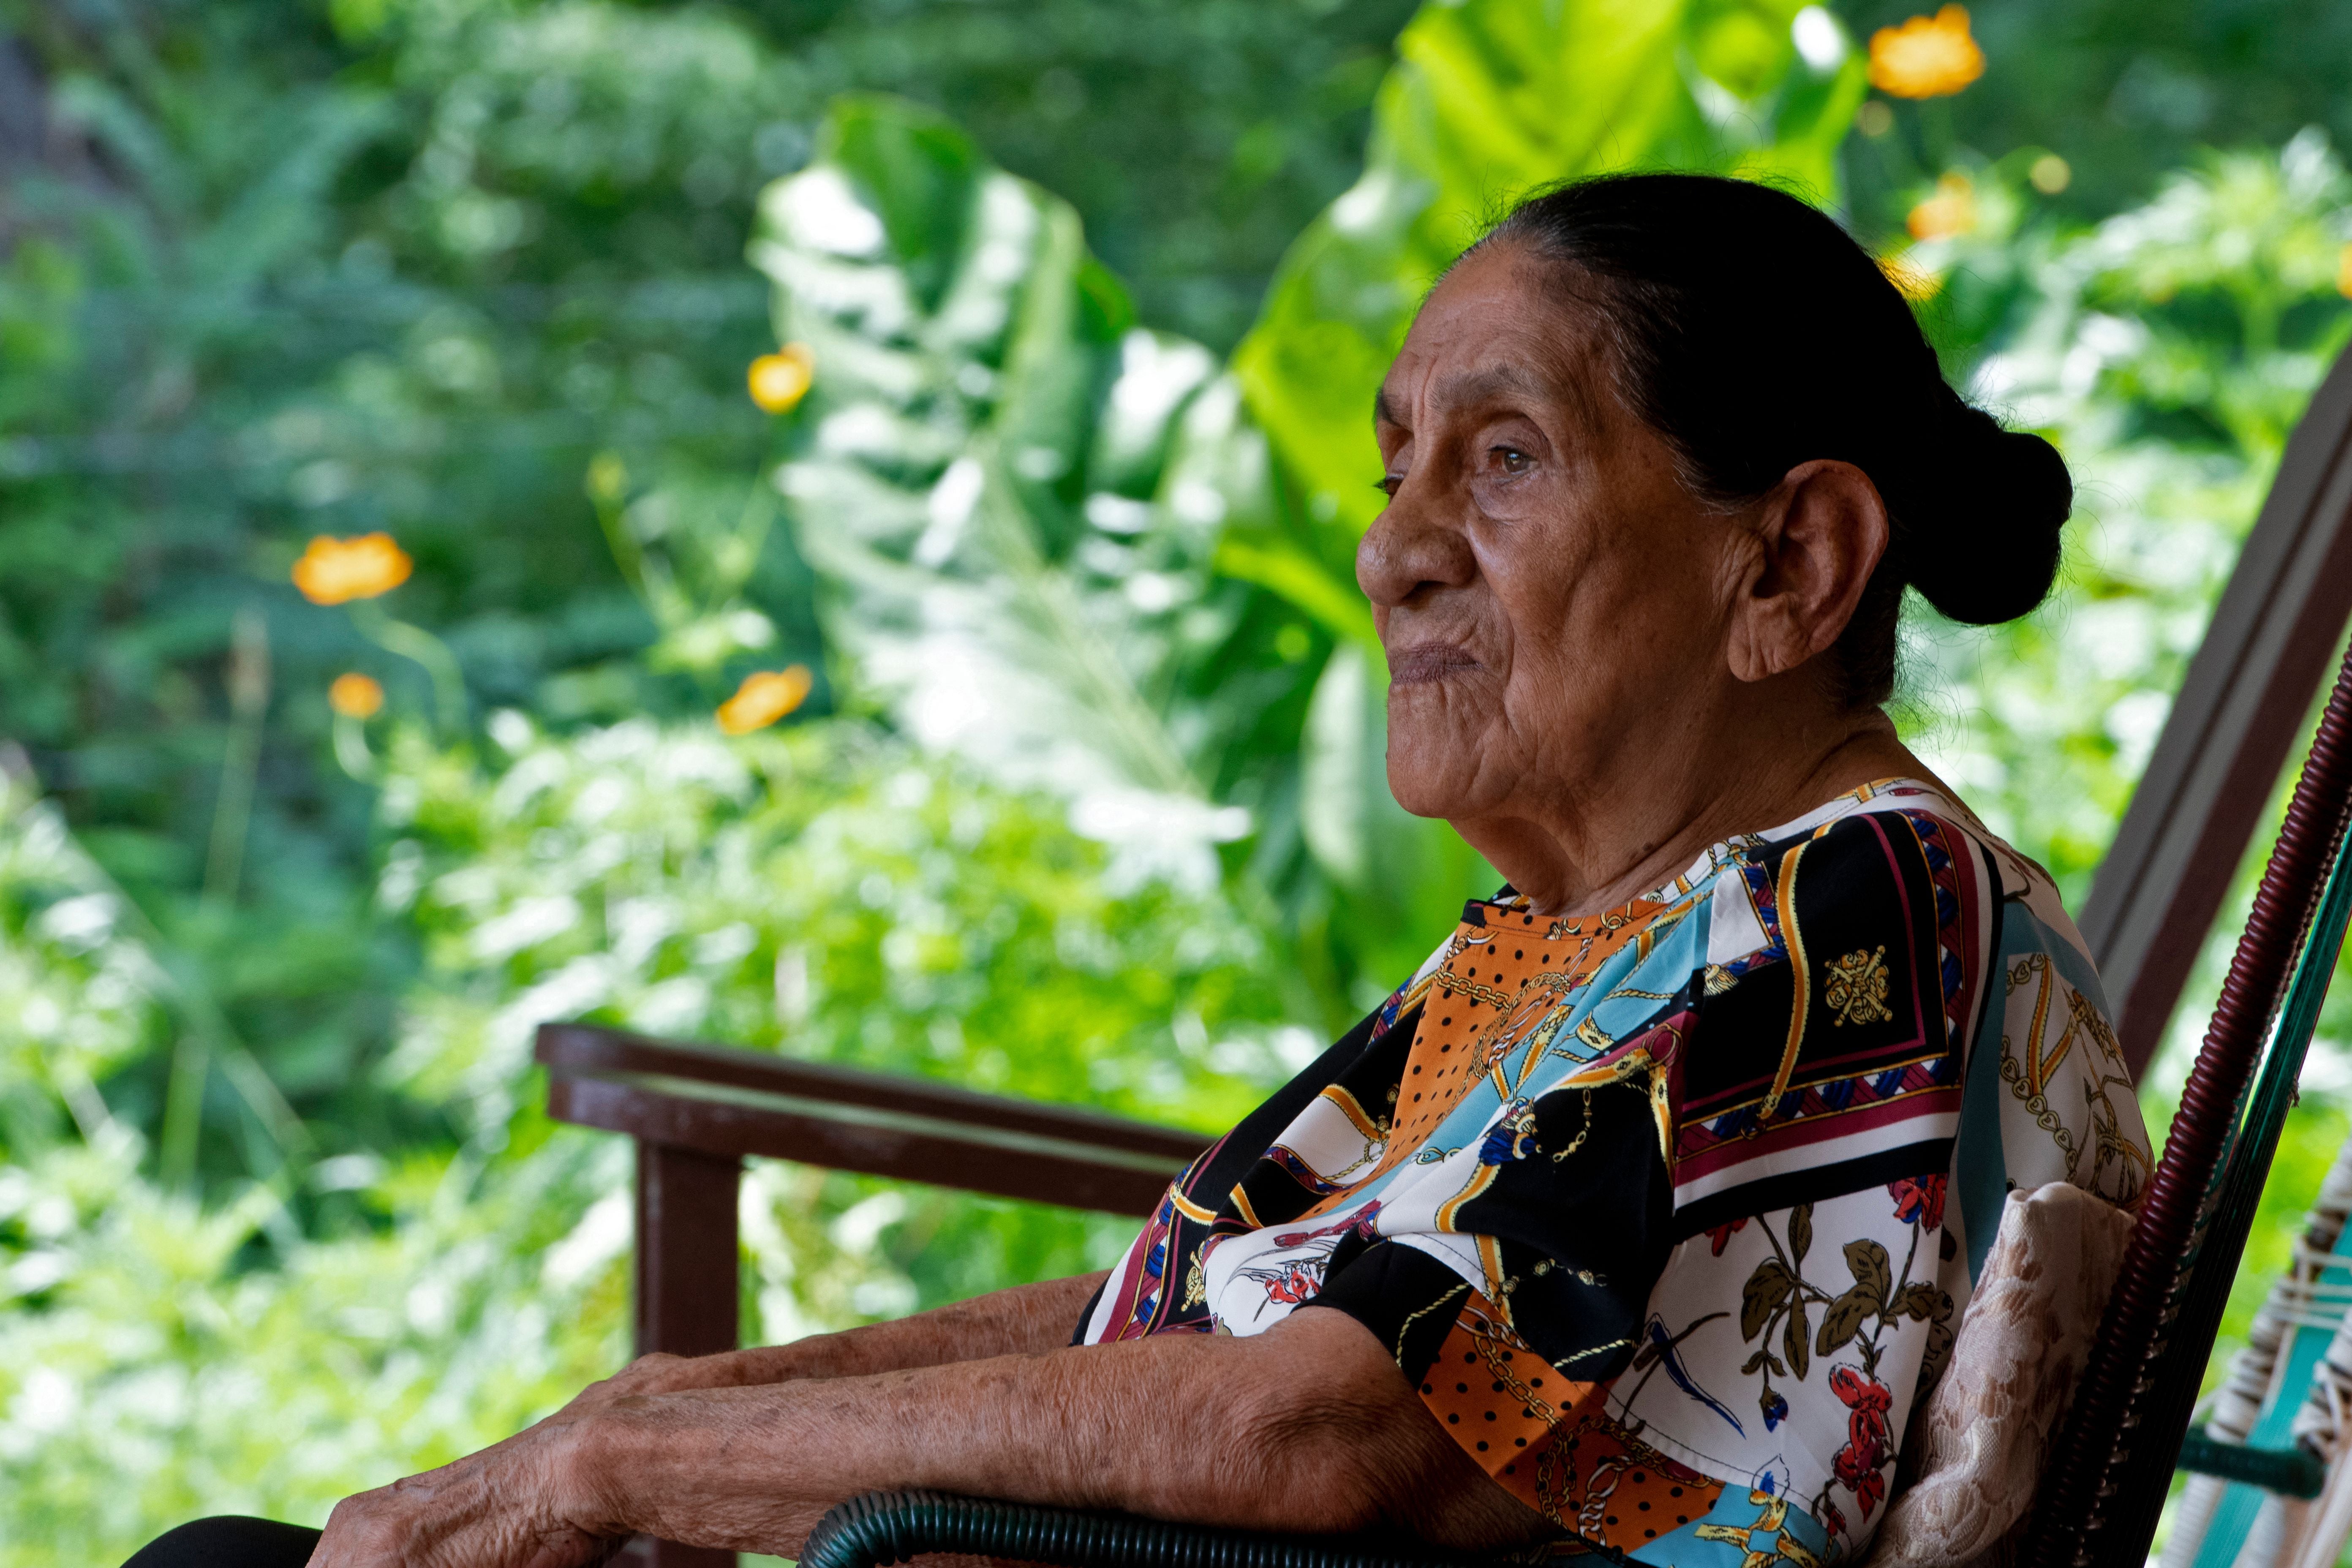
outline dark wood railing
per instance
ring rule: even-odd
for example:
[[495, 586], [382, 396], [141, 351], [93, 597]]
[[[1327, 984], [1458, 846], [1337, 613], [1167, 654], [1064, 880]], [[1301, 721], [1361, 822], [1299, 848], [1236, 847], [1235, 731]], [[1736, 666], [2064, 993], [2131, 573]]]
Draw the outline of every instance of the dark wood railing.
[[[605, 1027], [554, 1023], [539, 1028], [535, 1056], [549, 1072], [549, 1112], [556, 1120], [625, 1133], [636, 1142], [635, 1350], [696, 1356], [739, 1345], [738, 1196], [743, 1158], [760, 1156], [1065, 1206], [1141, 1215], [1153, 1209], [1171, 1176], [1209, 1144], [1206, 1136], [1079, 1109], [1000, 1098], [939, 1084], [724, 1047], [674, 1044]], [[732, 1552], [640, 1539], [629, 1554], [642, 1568], [732, 1568]]]

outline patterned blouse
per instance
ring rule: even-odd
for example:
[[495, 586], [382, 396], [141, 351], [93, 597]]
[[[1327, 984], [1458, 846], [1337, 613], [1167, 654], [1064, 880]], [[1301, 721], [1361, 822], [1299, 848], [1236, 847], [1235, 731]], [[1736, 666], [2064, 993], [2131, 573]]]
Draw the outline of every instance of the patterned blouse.
[[1664, 1568], [1802, 1567], [1859, 1557], [1877, 1527], [1914, 1400], [1940, 1370], [2011, 1190], [2063, 1180], [2130, 1205], [2149, 1171], [2147, 1137], [2091, 963], [2047, 876], [1929, 786], [1893, 781], [1856, 790], [1783, 826], [1715, 846], [1673, 882], [1599, 916], [1551, 920], [1510, 893], [1466, 906], [1462, 923], [1410, 982], [1181, 1175], [1083, 1317], [1081, 1344], [1183, 1331], [1256, 1334], [1307, 1302], [1348, 1312], [1370, 1329], [1464, 1449], [1513, 1495], [1589, 1542]]

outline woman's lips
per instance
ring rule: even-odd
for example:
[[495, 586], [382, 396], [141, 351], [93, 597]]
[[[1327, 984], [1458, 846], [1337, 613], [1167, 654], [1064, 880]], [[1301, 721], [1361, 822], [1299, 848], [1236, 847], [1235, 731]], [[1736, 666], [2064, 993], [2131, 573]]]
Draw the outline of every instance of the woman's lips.
[[1399, 651], [1390, 656], [1391, 682], [1392, 686], [1438, 681], [1465, 671], [1481, 668], [1480, 663], [1467, 649], [1458, 645], [1444, 643], [1423, 643]]

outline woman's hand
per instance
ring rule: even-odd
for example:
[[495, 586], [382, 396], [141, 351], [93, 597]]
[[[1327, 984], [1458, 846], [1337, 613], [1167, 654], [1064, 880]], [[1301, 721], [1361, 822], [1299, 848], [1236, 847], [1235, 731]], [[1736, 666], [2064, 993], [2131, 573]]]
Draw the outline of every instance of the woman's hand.
[[589, 1568], [611, 1557], [633, 1531], [619, 1521], [607, 1489], [597, 1484], [583, 1457], [597, 1413], [616, 1394], [591, 1402], [593, 1388], [564, 1410], [500, 1445], [440, 1468], [343, 1500], [333, 1510], [310, 1568]]
[[1102, 1275], [1097, 1274], [1008, 1289], [908, 1318], [777, 1346], [698, 1357], [651, 1353], [587, 1388], [553, 1415], [511, 1438], [446, 1467], [344, 1500], [335, 1508], [311, 1568], [583, 1568], [610, 1557], [642, 1524], [624, 1521], [618, 1489], [597, 1479], [587, 1454], [596, 1435], [630, 1426], [614, 1414], [664, 1396], [852, 1377], [1059, 1347]]

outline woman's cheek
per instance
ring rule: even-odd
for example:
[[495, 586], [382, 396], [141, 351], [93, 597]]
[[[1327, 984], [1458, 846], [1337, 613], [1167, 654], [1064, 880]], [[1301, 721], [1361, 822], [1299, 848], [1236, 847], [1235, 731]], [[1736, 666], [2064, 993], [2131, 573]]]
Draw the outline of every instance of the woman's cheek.
[[1473, 504], [1481, 517], [1498, 521], [1518, 521], [1543, 517], [1552, 509], [1547, 504], [1548, 498], [1556, 499], [1557, 487], [1546, 483], [1547, 476], [1538, 473], [1516, 476], [1475, 476], [1469, 486]]

